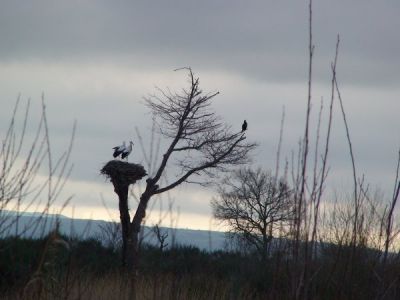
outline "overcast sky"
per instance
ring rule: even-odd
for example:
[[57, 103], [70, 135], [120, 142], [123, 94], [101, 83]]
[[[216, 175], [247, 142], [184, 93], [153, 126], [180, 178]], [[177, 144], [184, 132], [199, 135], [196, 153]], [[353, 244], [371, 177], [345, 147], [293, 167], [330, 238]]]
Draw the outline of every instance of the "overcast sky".
[[[75, 167], [64, 192], [75, 196], [66, 214], [71, 213], [73, 206], [75, 217], [108, 218], [102, 199], [117, 219], [117, 199], [110, 184], [98, 174], [101, 166], [111, 158], [111, 148], [125, 140], [133, 140], [135, 144], [130, 162], [144, 163], [134, 128], [139, 128], [148, 149], [151, 124], [151, 116], [143, 103], [143, 97], [155, 91], [155, 87], [178, 89], [186, 85], [186, 73], [172, 71], [178, 67], [191, 66], [205, 91], [220, 91], [214, 102], [214, 109], [230, 124], [239, 129], [244, 118], [249, 122], [248, 140], [261, 144], [253, 156], [254, 165], [274, 169], [282, 108], [286, 111], [282, 157], [289, 157], [303, 133], [307, 96], [308, 36], [308, 1], [77, 1], [4, 1], [0, 1], [0, 133], [3, 138], [11, 111], [18, 94], [24, 99], [32, 98], [32, 115], [39, 110], [41, 94], [45, 93], [52, 140], [56, 152], [67, 146], [73, 122], [77, 119], [77, 132], [71, 161]], [[365, 174], [367, 181], [390, 192], [393, 184], [397, 152], [399, 147], [400, 75], [400, 1], [321, 0], [313, 2], [313, 40], [315, 47], [313, 74], [313, 125], [316, 119], [321, 98], [327, 107], [330, 96], [331, 63], [334, 57], [336, 38], [340, 34], [340, 45], [337, 75], [349, 123], [359, 176]], [[170, 193], [176, 211], [180, 212], [178, 227], [209, 229], [211, 214], [209, 202], [214, 190], [196, 186], [186, 185]], [[346, 189], [351, 181], [351, 168], [343, 124], [336, 104], [329, 163], [330, 169], [329, 190]]]

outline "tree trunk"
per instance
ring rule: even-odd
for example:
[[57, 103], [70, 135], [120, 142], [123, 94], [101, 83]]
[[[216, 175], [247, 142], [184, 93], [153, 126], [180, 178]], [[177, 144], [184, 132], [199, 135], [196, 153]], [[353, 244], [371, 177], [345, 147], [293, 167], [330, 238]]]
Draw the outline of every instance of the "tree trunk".
[[153, 193], [159, 186], [155, 185], [148, 181], [145, 192], [141, 195], [138, 207], [131, 223], [130, 224], [130, 240], [133, 242], [129, 245], [133, 248], [131, 248], [132, 259], [130, 267], [133, 272], [137, 272], [136, 271], [138, 267], [139, 257], [139, 235], [141, 227], [141, 224], [144, 218], [145, 218], [147, 205]]
[[130, 269], [129, 262], [131, 249], [128, 248], [132, 247], [128, 244], [131, 244], [130, 239], [131, 234], [130, 218], [128, 204], [128, 192], [129, 184], [115, 184], [115, 191], [119, 198], [119, 207], [121, 224], [122, 240], [122, 267], [128, 270]]
[[157, 189], [157, 186], [150, 183], [147, 184], [146, 190], [142, 195], [137, 209], [132, 221], [131, 223], [128, 204], [128, 192], [129, 184], [117, 183], [114, 182], [115, 190], [119, 198], [119, 204], [120, 216], [122, 231], [122, 266], [127, 272], [131, 272], [135, 274], [138, 268], [139, 256], [139, 236], [142, 222], [145, 217], [147, 205], [153, 193], [153, 191]]
[[148, 201], [150, 200], [152, 194], [150, 193], [151, 187], [148, 187], [141, 197], [139, 204], [132, 222], [130, 222], [130, 217], [127, 198], [128, 198], [128, 185], [118, 184], [115, 191], [119, 197], [119, 203], [120, 217], [122, 229], [122, 239], [123, 243], [122, 248], [122, 267], [128, 272], [136, 273], [138, 267], [139, 255], [139, 236], [142, 222], [145, 216]]

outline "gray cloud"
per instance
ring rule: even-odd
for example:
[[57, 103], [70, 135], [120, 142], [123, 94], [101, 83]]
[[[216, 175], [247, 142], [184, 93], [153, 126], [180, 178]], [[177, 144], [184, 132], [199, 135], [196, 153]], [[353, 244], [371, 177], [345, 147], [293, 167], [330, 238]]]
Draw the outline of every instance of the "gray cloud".
[[[242, 1], [216, 2], [181, 1], [156, 2], [124, 1], [113, 2], [107, 1], [86, 2], [78, 1], [64, 1], [56, 2], [47, 0], [33, 3], [3, 2], [0, 14], [2, 45], [0, 49], [1, 60], [23, 60], [95, 62], [112, 62], [139, 68], [171, 68], [188, 64], [195, 68], [225, 70], [266, 81], [305, 81], [307, 60], [307, 3], [299, 1], [253, 1], [247, 4]], [[400, 41], [396, 36], [400, 21], [396, 13], [400, 7], [397, 1], [371, 2], [367, 4], [362, 1], [325, 1], [314, 2], [315, 80], [319, 80], [330, 73], [330, 62], [333, 58], [337, 33], [341, 34], [342, 41], [339, 64], [339, 74], [344, 81], [360, 84], [392, 84], [398, 80], [400, 63], [398, 56]]]
[[[73, 120], [77, 118], [78, 128], [72, 160], [75, 164], [70, 191], [77, 190], [76, 205], [80, 204], [80, 197], [89, 197], [85, 188], [104, 184], [104, 179], [98, 173], [102, 163], [110, 159], [110, 148], [124, 139], [135, 138], [134, 127], [138, 126], [142, 133], [145, 144], [149, 146], [150, 115], [141, 102], [143, 96], [154, 91], [154, 86], [180, 88], [185, 81], [185, 74], [171, 71], [180, 66], [192, 66], [206, 91], [221, 91], [214, 103], [216, 111], [230, 124], [239, 128], [244, 117], [249, 121], [248, 139], [261, 143], [254, 156], [254, 164], [274, 168], [282, 107], [286, 106], [286, 116], [282, 157], [289, 158], [303, 132], [307, 91], [308, 8], [306, 1], [201, 1], [56, 1], [44, 0], [34, 2], [4, 1], [0, 3], [0, 95], [0, 133], [3, 133], [16, 95], [20, 92], [24, 98], [33, 97], [33, 120], [39, 107], [41, 91], [45, 94], [55, 153], [60, 153], [67, 144]], [[398, 83], [400, 79], [400, 41], [397, 37], [400, 20], [397, 15], [400, 5], [399, 1], [370, 2], [360, 1], [323, 1], [314, 1], [314, 41], [315, 45], [312, 123], [315, 127], [320, 98], [324, 97], [325, 109], [330, 97], [330, 64], [333, 59], [337, 34], [341, 34], [341, 45], [337, 72], [348, 117], [359, 170], [371, 181], [386, 187], [392, 184], [393, 167], [399, 142], [397, 113], [400, 109]], [[330, 161], [332, 182], [342, 181], [350, 166], [345, 136], [339, 109], [336, 105], [330, 153]], [[183, 212], [207, 214], [208, 198], [202, 194], [202, 203], [195, 199], [186, 200], [188, 193], [177, 193]], [[136, 143], [133, 160], [143, 162], [143, 156]], [[90, 206], [102, 205], [99, 199], [91, 194]], [[115, 201], [111, 190], [105, 201]]]

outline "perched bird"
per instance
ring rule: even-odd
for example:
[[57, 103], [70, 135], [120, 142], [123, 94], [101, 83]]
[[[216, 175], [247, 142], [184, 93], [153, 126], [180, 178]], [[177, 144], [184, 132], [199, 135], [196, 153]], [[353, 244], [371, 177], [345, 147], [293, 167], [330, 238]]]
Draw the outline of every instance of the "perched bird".
[[123, 159], [128, 157], [132, 150], [133, 143], [134, 142], [130, 141], [130, 145], [126, 147], [125, 148], [122, 152], [121, 154], [121, 158]]
[[116, 158], [123, 153], [123, 152], [126, 148], [125, 140], [124, 142], [123, 140], [123, 144], [119, 146], [114, 147], [111, 149], [114, 149], [113, 157]]
[[242, 125], [242, 131], [243, 133], [246, 129], [247, 131], [247, 125], [248, 125], [246, 121], [245, 119]]

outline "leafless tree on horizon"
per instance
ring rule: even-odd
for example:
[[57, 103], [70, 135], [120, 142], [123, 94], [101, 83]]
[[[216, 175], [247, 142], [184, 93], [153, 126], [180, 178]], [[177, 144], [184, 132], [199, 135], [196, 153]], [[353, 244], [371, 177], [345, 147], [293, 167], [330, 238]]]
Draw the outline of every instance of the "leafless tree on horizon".
[[248, 168], [236, 171], [232, 176], [225, 179], [219, 190], [219, 197], [213, 199], [212, 203], [213, 213], [215, 218], [228, 225], [232, 232], [237, 234], [240, 238], [244, 239], [251, 248], [255, 248], [262, 259], [265, 259], [269, 253], [270, 248], [270, 244], [277, 231], [281, 231], [283, 226], [294, 220], [295, 216], [295, 204], [293, 200], [292, 193], [284, 178], [279, 179], [272, 175], [270, 171], [265, 171], [259, 168], [255, 170]]

